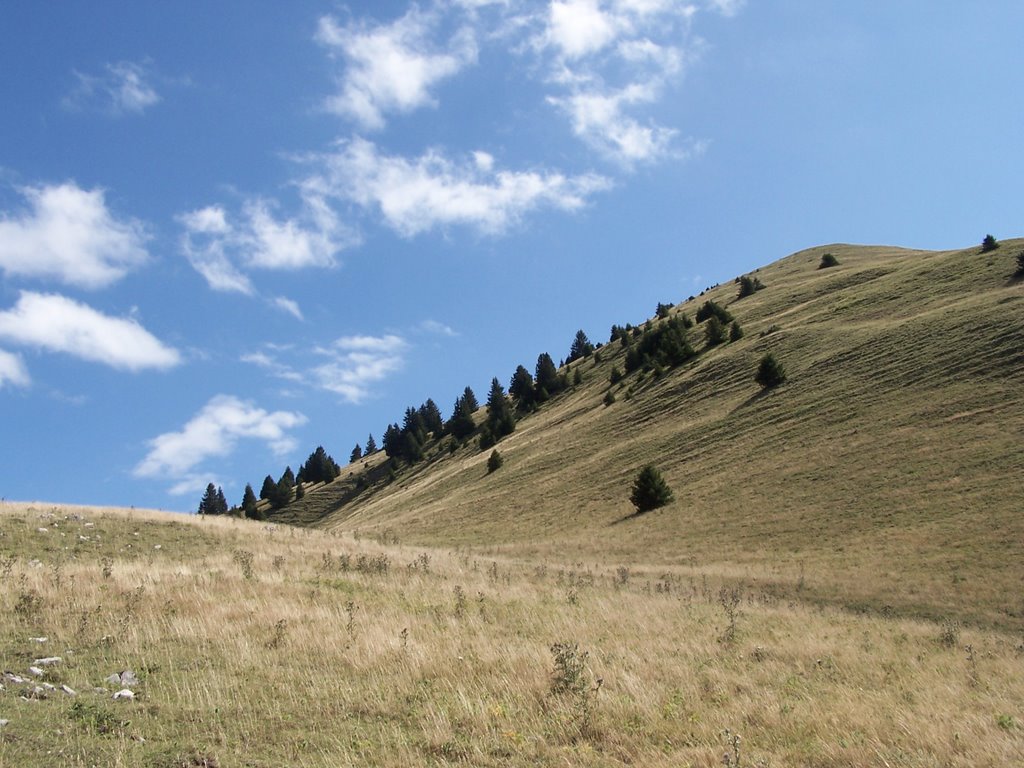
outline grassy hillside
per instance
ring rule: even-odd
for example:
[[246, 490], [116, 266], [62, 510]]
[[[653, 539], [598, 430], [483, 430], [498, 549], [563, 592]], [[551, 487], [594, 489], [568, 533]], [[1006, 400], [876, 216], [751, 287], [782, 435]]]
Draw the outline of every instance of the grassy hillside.
[[[329, 530], [383, 533], [414, 544], [461, 547], [556, 563], [651, 564], [684, 576], [707, 573], [763, 584], [790, 596], [800, 584], [802, 599], [883, 613], [961, 620], [1018, 630], [1024, 627], [1024, 398], [1024, 285], [1011, 277], [1024, 242], [1016, 239], [984, 255], [976, 248], [943, 252], [837, 245], [805, 250], [756, 271], [765, 289], [739, 300], [735, 283], [724, 284], [674, 309], [691, 316], [708, 297], [727, 307], [746, 331], [743, 339], [701, 353], [696, 359], [659, 377], [634, 372], [613, 389], [618, 400], [608, 408], [602, 404], [613, 365], [622, 369], [625, 350], [616, 342], [601, 349], [601, 362], [579, 361], [584, 383], [526, 418], [498, 445], [506, 464], [491, 476], [486, 471], [487, 453], [466, 447], [449, 456], [443, 445], [430, 462], [403, 470], [395, 483], [374, 485], [316, 523]], [[673, 505], [632, 518], [628, 487], [645, 463], [657, 464], [676, 493]], [[752, 378], [759, 360], [769, 350], [783, 362], [789, 383], [762, 394]], [[704, 349], [702, 324], [690, 331], [694, 348]], [[826, 251], [838, 257], [839, 266], [817, 269]]]
[[949, 766], [956, 768], [1017, 765], [1024, 757], [1024, 648], [1019, 637], [983, 628], [860, 615], [779, 598], [768, 584], [737, 586], [711, 573], [687, 578], [670, 569], [586, 564], [565, 568], [473, 553], [423, 549], [235, 519], [0, 503], [0, 658], [5, 671], [0, 696], [0, 766], [151, 766], [158, 768], [317, 766], [699, 766], [775, 766]]

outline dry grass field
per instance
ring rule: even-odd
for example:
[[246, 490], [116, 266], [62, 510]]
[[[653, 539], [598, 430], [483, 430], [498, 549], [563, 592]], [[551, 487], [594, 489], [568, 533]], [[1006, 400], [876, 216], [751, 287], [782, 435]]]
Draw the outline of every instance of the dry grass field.
[[[324, 512], [327, 487], [277, 515], [276, 523], [40, 504], [0, 504], [0, 664], [0, 766], [494, 766], [871, 766], [940, 768], [1024, 765], [1024, 284], [1012, 275], [1022, 239], [983, 255], [977, 248], [942, 253], [835, 245], [794, 254], [756, 272], [766, 288], [740, 300], [732, 282], [674, 308], [691, 316], [708, 297], [727, 307], [746, 331], [743, 339], [704, 351], [703, 325], [689, 331], [698, 357], [663, 374], [634, 372], [610, 386], [612, 366], [623, 369], [625, 350], [615, 341], [577, 365], [584, 382], [526, 417], [497, 445], [505, 464], [488, 474], [488, 451], [436, 442], [423, 462], [386, 481], [380, 455], [345, 468], [334, 489], [343, 506]], [[628, 500], [631, 481], [645, 463], [658, 466], [676, 495], [669, 505], [636, 517]], [[770, 350], [786, 366], [788, 382], [763, 393], [753, 380], [759, 359]], [[817, 269], [827, 251], [840, 265]]]
[[[636, 566], [610, 558], [566, 564], [481, 555], [471, 550], [431, 550], [248, 521], [132, 511], [7, 504], [0, 506], [3, 601], [0, 650], [5, 675], [0, 700], [0, 766], [392, 766], [433, 765], [514, 766], [1010, 766], [1024, 761], [1024, 649], [1020, 635], [965, 624], [873, 616], [777, 596], [771, 585], [692, 568]], [[126, 687], [134, 698], [113, 699]]]

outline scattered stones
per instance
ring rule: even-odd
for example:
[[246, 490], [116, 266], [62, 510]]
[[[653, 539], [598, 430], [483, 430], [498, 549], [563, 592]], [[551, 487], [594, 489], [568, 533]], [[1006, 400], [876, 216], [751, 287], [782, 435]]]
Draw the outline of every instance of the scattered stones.
[[115, 673], [105, 678], [104, 682], [114, 685], [118, 685], [124, 688], [131, 686], [137, 686], [141, 682], [132, 670], [125, 670], [119, 673]]
[[61, 662], [63, 658], [54, 656], [55, 657], [49, 657], [39, 658], [34, 661], [34, 664], [40, 666], [44, 666], [57, 664]]
[[125, 688], [114, 693], [112, 698], [115, 700], [133, 700], [135, 696], [134, 692], [129, 689]]
[[10, 672], [6, 672], [4, 676], [5, 679], [14, 684], [24, 684], [29, 682], [29, 679], [21, 677], [21, 676]]
[[33, 558], [26, 564], [32, 568], [38, 568], [42, 567], [42, 562], [38, 559]]
[[29, 640], [33, 642], [40, 643], [40, 644], [45, 643], [48, 641], [48, 637], [30, 637]]
[[44, 670], [37, 666], [30, 666], [28, 670], [30, 673], [38, 677], [44, 675]]
[[66, 694], [70, 696], [76, 696], [77, 692], [66, 684], [61, 685], [61, 690]]

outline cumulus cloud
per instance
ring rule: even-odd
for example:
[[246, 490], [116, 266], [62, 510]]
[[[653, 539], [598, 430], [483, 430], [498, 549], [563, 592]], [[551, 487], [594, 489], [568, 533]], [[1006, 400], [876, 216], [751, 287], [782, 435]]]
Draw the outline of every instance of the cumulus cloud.
[[0, 338], [13, 343], [66, 354], [88, 361], [101, 363], [120, 370], [137, 371], [150, 368], [167, 369], [180, 364], [181, 356], [177, 350], [164, 344], [146, 330], [134, 319], [110, 317], [90, 307], [60, 295], [23, 291], [13, 309], [0, 312]]
[[[339, 25], [333, 17], [325, 16], [320, 21], [316, 39], [345, 60], [345, 70], [339, 84], [340, 91], [326, 101], [327, 110], [355, 121], [368, 131], [384, 128], [386, 114], [410, 112], [436, 103], [430, 89], [441, 81], [454, 75], [477, 58], [477, 49], [472, 33], [465, 27], [451, 39], [445, 49], [439, 50], [430, 37], [436, 33], [437, 15], [414, 7], [403, 16], [390, 24], [373, 25], [361, 24]], [[479, 8], [487, 3], [476, 2], [468, 5]]]
[[140, 114], [160, 101], [160, 97], [151, 83], [151, 75], [144, 65], [131, 62], [106, 63], [102, 74], [94, 75], [75, 72], [76, 86], [63, 101], [65, 107], [72, 110], [96, 109], [118, 117], [127, 113]]
[[689, 53], [682, 46], [698, 6], [671, 0], [556, 0], [550, 4], [540, 32], [533, 39], [533, 49], [542, 55], [549, 54], [547, 83], [557, 90], [546, 98], [569, 117], [574, 134], [602, 154], [626, 166], [660, 159], [673, 153], [673, 143], [679, 131], [659, 125], [652, 117], [643, 118], [643, 113], [653, 111], [662, 99], [666, 84], [681, 73]]
[[26, 387], [30, 386], [31, 380], [27, 370], [20, 356], [0, 349], [0, 389], [9, 384], [13, 386]]
[[355, 236], [342, 223], [320, 193], [307, 183], [302, 191], [300, 212], [294, 217], [279, 217], [276, 212], [277, 203], [260, 199], [245, 201], [239, 215], [232, 219], [222, 206], [209, 206], [179, 215], [178, 220], [184, 230], [181, 241], [182, 252], [213, 290], [255, 295], [256, 291], [245, 269], [286, 270], [334, 266], [336, 254], [356, 241]]
[[145, 478], [165, 478], [174, 482], [169, 492], [181, 494], [193, 492], [201, 475], [193, 470], [206, 460], [231, 455], [240, 439], [262, 440], [277, 456], [295, 450], [298, 441], [288, 432], [308, 422], [302, 413], [285, 411], [268, 412], [252, 403], [230, 395], [216, 395], [178, 431], [167, 432], [148, 441], [149, 451], [133, 470], [135, 476]]
[[58, 185], [21, 188], [21, 192], [29, 207], [19, 212], [0, 212], [0, 267], [6, 275], [54, 280], [84, 288], [94, 289], [109, 285], [146, 261], [148, 256], [145, 246], [147, 236], [141, 223], [133, 219], [115, 217], [107, 208], [102, 189], [84, 190], [71, 181]]
[[607, 178], [592, 174], [569, 177], [559, 173], [495, 171], [491, 162], [479, 155], [461, 163], [451, 161], [438, 151], [431, 151], [413, 160], [398, 156], [382, 154], [372, 142], [358, 138], [342, 144], [337, 151], [321, 158], [325, 171], [322, 181], [333, 195], [348, 199], [366, 208], [379, 209], [388, 224], [402, 235], [411, 237], [437, 227], [458, 224], [470, 226], [490, 235], [500, 233], [527, 212], [542, 207], [573, 211], [585, 206], [588, 196], [611, 187]]
[[339, 338], [329, 347], [318, 350], [328, 361], [313, 368], [311, 372], [318, 386], [323, 389], [341, 395], [345, 401], [355, 404], [365, 401], [371, 394], [374, 385], [401, 369], [404, 364], [404, 355], [408, 347], [404, 339], [396, 335], [390, 334], [381, 336], [350, 336]]

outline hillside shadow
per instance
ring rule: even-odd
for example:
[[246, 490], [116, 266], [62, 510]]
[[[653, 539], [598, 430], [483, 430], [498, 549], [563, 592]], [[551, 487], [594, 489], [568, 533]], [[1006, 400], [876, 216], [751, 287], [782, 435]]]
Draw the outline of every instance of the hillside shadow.
[[771, 389], [762, 389], [752, 395], [735, 407], [729, 414], [732, 415], [754, 404], [769, 395], [773, 388]]

